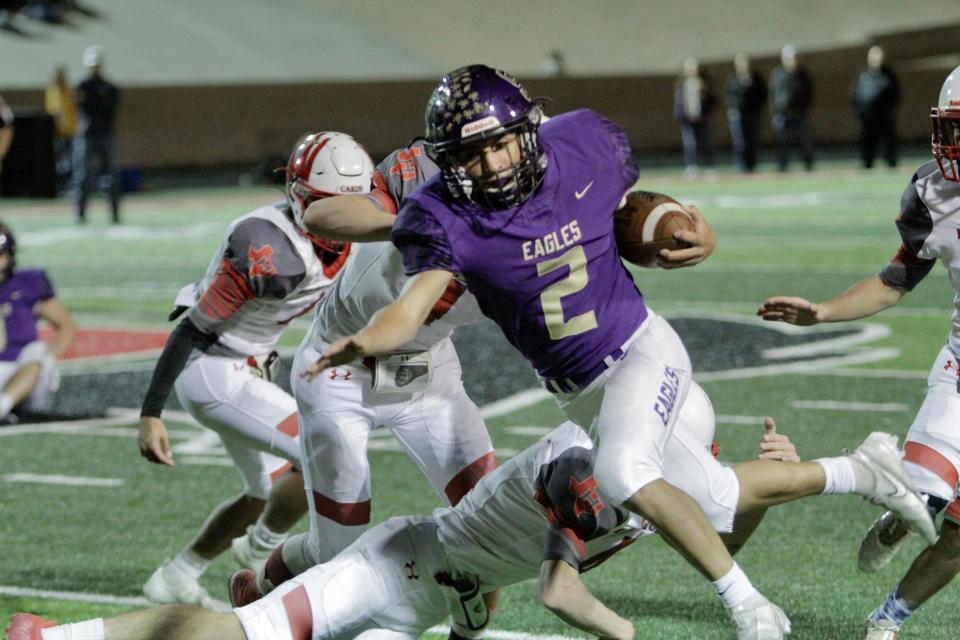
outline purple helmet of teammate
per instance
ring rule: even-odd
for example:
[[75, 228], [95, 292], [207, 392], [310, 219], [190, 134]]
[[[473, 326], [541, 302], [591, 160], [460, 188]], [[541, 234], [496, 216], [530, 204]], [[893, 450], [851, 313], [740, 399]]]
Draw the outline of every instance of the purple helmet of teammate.
[[[455, 197], [475, 202], [487, 209], [498, 210], [517, 205], [534, 193], [542, 181], [547, 159], [540, 142], [539, 127], [542, 116], [542, 107], [530, 98], [517, 80], [505, 72], [482, 65], [471, 65], [454, 70], [443, 77], [432, 94], [425, 113], [426, 134], [425, 147], [427, 153], [440, 167], [446, 187]], [[478, 154], [482, 148], [496, 138], [509, 133], [517, 133], [520, 156], [509, 171], [493, 171], [484, 166], [482, 174], [473, 178], [467, 174], [464, 163]]]

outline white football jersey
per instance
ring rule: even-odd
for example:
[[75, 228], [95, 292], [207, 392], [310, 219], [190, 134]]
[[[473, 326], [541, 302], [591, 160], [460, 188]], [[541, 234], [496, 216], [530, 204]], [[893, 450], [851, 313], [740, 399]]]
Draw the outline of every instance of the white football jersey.
[[[365, 328], [372, 315], [398, 298], [407, 280], [400, 252], [389, 242], [354, 244], [350, 258], [319, 308], [311, 332], [311, 346], [322, 352], [322, 345], [356, 333]], [[478, 322], [484, 318], [475, 299], [462, 284], [454, 280], [414, 340], [397, 350], [428, 350], [450, 335], [455, 327]]]
[[[209, 353], [248, 356], [264, 355], [273, 350], [283, 332], [292, 320], [307, 313], [320, 301], [336, 273], [335, 269], [325, 268], [317, 256], [313, 245], [279, 206], [271, 205], [259, 208], [233, 221], [226, 230], [224, 238], [203, 279], [182, 289], [176, 300], [177, 304], [188, 306], [199, 305], [190, 316], [204, 315], [201, 321], [218, 335], [218, 343]], [[224, 269], [228, 269], [244, 299], [240, 306], [228, 314], [217, 314], [214, 302], [204, 306], [202, 299], [215, 280], [223, 280]]]
[[[891, 263], [880, 275], [887, 284], [909, 289], [927, 272], [934, 261], [938, 260], [946, 267], [951, 284], [955, 292], [952, 326], [948, 341], [954, 354], [960, 354], [960, 184], [943, 179], [935, 160], [919, 167], [903, 195], [900, 215], [897, 222], [903, 244], [901, 250]], [[913, 277], [897, 278], [898, 268], [908, 274], [914, 273]]]
[[[593, 445], [586, 433], [572, 422], [566, 422], [486, 476], [454, 507], [446, 507], [435, 510], [433, 516], [438, 525], [438, 536], [449, 558], [459, 570], [479, 575], [483, 590], [498, 588], [537, 577], [544, 555], [548, 531], [551, 527], [544, 507], [534, 499], [537, 478], [541, 468], [572, 447], [592, 449]], [[655, 533], [653, 526], [638, 516], [620, 510], [624, 517], [623, 522], [607, 533], [586, 542], [581, 566], [584, 570], [592, 567], [611, 553], [640, 537]]]

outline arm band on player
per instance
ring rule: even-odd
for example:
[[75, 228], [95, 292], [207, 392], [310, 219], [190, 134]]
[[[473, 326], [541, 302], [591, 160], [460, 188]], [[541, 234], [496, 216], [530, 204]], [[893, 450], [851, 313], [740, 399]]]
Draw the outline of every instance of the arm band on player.
[[142, 405], [141, 417], [159, 417], [175, 381], [185, 366], [188, 359], [194, 348], [204, 350], [216, 342], [217, 338], [216, 334], [203, 334], [188, 317], [183, 320], [172, 332], [167, 342], [154, 370], [151, 382]]

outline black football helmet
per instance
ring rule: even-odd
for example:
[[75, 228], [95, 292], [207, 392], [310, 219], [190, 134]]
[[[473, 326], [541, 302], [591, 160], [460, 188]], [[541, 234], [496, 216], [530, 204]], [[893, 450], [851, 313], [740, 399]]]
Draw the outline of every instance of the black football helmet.
[[[447, 189], [457, 198], [472, 201], [489, 210], [505, 209], [519, 204], [536, 191], [542, 181], [547, 159], [540, 142], [539, 127], [542, 116], [542, 106], [531, 99], [517, 80], [505, 72], [477, 64], [456, 69], [443, 77], [435, 89], [428, 103], [425, 115], [425, 151], [439, 165]], [[498, 137], [511, 132], [517, 132], [520, 149], [520, 158], [508, 174], [487, 171], [477, 178], [471, 178], [464, 169], [463, 159]]]

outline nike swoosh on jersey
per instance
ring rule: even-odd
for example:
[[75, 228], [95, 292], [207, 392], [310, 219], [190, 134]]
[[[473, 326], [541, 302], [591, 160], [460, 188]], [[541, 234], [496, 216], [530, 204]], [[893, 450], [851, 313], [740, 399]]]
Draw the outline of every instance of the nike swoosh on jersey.
[[594, 183], [593, 180], [584, 187], [582, 191], [576, 191], [574, 195], [577, 200], [581, 200], [586, 194], [590, 189]]

